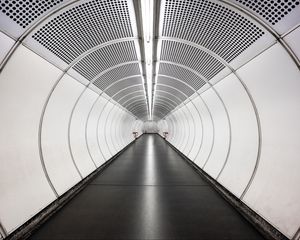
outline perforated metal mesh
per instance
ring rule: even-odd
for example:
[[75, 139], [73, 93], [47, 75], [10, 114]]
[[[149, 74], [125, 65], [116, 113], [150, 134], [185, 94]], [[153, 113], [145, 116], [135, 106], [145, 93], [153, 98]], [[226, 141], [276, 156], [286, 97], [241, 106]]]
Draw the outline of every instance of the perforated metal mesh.
[[147, 105], [145, 104], [138, 106], [134, 106], [136, 107], [130, 110], [130, 112], [131, 112], [137, 116], [144, 116], [142, 115], [147, 114]]
[[112, 86], [107, 89], [106, 92], [109, 96], [112, 96], [117, 93], [123, 89], [132, 85], [140, 84], [142, 80], [141, 77], [135, 77], [131, 78], [128, 78], [117, 82]]
[[219, 4], [205, 0], [200, 1], [196, 0], [183, 1], [181, 0], [166, 0], [166, 4], [163, 19], [163, 26], [162, 35], [165, 36], [185, 39], [201, 45], [216, 53], [228, 62], [232, 60], [240, 54], [264, 34], [263, 30], [262, 30], [247, 19], [241, 15]]
[[164, 107], [158, 104], [157, 103], [154, 107], [154, 112], [153, 110], [154, 115], [161, 117], [164, 117], [169, 111], [169, 109], [167, 109]]
[[127, 41], [123, 42], [119, 42], [114, 44], [108, 45], [88, 55], [76, 64], [73, 68], [83, 76], [89, 80], [91, 80], [96, 76], [103, 71], [112, 67], [119, 64], [127, 62], [136, 61], [138, 60], [137, 57], [135, 46], [133, 41]]
[[177, 89], [179, 89], [183, 92], [188, 96], [190, 96], [195, 92], [190, 87], [183, 83], [179, 81], [178, 80], [163, 76], [158, 76], [157, 81], [158, 84], [163, 84], [168, 85]]
[[168, 111], [168, 112], [173, 110], [175, 108], [170, 106], [169, 105], [164, 103], [165, 102], [161, 102], [157, 101], [156, 104], [156, 106], [161, 106]]
[[0, 0], [0, 11], [3, 13], [23, 28], [25, 28], [29, 25], [37, 18], [41, 15], [55, 6], [63, 2], [63, 0], [53, 0], [49, 1], [33, 0]]
[[147, 114], [147, 106], [148, 105], [144, 104], [141, 106], [137, 106], [129, 111], [131, 112], [138, 117], [141, 118], [145, 117]]
[[144, 91], [139, 91], [141, 92], [134, 92], [131, 94], [129, 94], [123, 98], [119, 100], [119, 103], [122, 104], [127, 103], [125, 102], [130, 101], [128, 100], [132, 98], [134, 99], [139, 97], [143, 97], [144, 101], [145, 100], [145, 96], [143, 92]]
[[33, 38], [61, 59], [67, 63], [69, 63], [78, 56], [89, 49], [102, 43], [115, 39], [128, 37], [132, 37], [133, 35], [127, 2], [126, 0], [116, 0], [102, 1], [94, 0], [77, 6], [64, 12], [47, 23], [36, 32], [33, 34]]
[[141, 85], [136, 85], [138, 86], [134, 86], [124, 89], [113, 97], [113, 98], [115, 101], [119, 101], [122, 98], [128, 94], [135, 92], [138, 94], [140, 92], [136, 92], [139, 91], [144, 92], [143, 90], [143, 86]]
[[[161, 85], [157, 85], [156, 88], [158, 90], [166, 91], [167, 92], [177, 97], [178, 98], [180, 98], [183, 102], [186, 98], [186, 96], [184, 95], [178, 90], [171, 88], [170, 88], [166, 86]], [[158, 93], [161, 94], [163, 93]]]
[[145, 99], [141, 96], [133, 99], [132, 99], [125, 103], [126, 106], [128, 110], [132, 110], [133, 109], [137, 106], [146, 105], [146, 103]]
[[166, 103], [170, 106], [175, 107], [178, 105], [176, 102], [172, 101], [172, 99], [166, 97], [161, 95], [156, 95], [155, 101], [153, 102], [162, 101]]
[[287, 15], [291, 12], [297, 7], [299, 6], [300, 1], [294, 0], [276, 0], [270, 1], [238, 0], [234, 0], [237, 2], [241, 4], [245, 7], [252, 10], [265, 19], [270, 23], [274, 25], [284, 18]]
[[[115, 82], [123, 78], [129, 77], [135, 75], [139, 75], [140, 73], [141, 75], [140, 70], [138, 63], [131, 63], [129, 64], [123, 65], [115, 68], [107, 72], [106, 72], [98, 78], [97, 78], [93, 84], [97, 87], [102, 90], [104, 90], [109, 86]], [[142, 83], [141, 77], [138, 79], [140, 79], [139, 83]]]
[[203, 76], [208, 79], [212, 78], [223, 69], [226, 67], [215, 58], [203, 51], [199, 49], [189, 45], [182, 43], [171, 41], [167, 41], [163, 40], [162, 43], [161, 54], [160, 58], [163, 60], [178, 63], [189, 67], [200, 73]]
[[172, 105], [172, 102], [168, 101], [164, 98], [160, 97], [157, 97], [155, 101], [156, 104], [160, 104], [165, 106], [172, 110], [173, 109], [176, 107], [173, 103]]
[[181, 80], [185, 82], [190, 85], [190, 86], [196, 90], [200, 89], [206, 82], [197, 75], [191, 71], [182, 67], [175, 65], [161, 62], [159, 66], [159, 74], [170, 76]]
[[165, 97], [169, 99], [177, 105], [179, 105], [182, 101], [179, 97], [171, 93], [167, 92], [162, 92], [158, 89], [157, 89], [155, 98], [156, 100], [156, 97]]

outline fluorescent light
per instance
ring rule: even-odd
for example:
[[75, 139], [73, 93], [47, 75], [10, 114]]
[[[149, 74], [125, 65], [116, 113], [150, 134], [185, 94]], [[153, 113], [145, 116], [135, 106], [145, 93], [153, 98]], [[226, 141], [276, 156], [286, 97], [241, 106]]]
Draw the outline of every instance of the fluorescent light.
[[152, 56], [153, 52], [153, 0], [141, 0], [142, 19], [143, 27], [144, 48], [145, 58], [146, 78], [147, 90], [148, 100], [148, 104], [149, 120], [152, 120], [152, 92], [153, 76], [152, 72], [153, 66], [153, 60]]

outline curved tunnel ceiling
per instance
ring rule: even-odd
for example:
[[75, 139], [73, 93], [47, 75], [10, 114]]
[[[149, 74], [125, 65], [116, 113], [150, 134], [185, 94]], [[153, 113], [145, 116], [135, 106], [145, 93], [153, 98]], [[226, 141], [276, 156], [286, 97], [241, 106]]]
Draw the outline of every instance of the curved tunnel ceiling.
[[[290, 50], [281, 37], [298, 21], [299, 1], [277, 1], [265, 2], [245, 1], [191, 1], [169, 0], [155, 1], [155, 40], [154, 44], [153, 99], [151, 110], [147, 106], [148, 98], [145, 80], [144, 55], [142, 41], [142, 31], [140, 7], [140, 2], [127, 0], [98, 1], [58, 0], [43, 4], [38, 1], [33, 1], [28, 5], [26, 1], [17, 2], [3, 1], [1, 5], [0, 26], [3, 32], [16, 41], [8, 56], [2, 63], [1, 70], [18, 44], [22, 44], [32, 50], [82, 83], [100, 94], [106, 94], [114, 100], [127, 92], [122, 89], [135, 85], [144, 90], [145, 99], [143, 107], [139, 113], [135, 112], [136, 117], [145, 120], [149, 117], [149, 112], [153, 112], [153, 119], [158, 120], [168, 115], [176, 106], [189, 99], [193, 95], [210, 87], [274, 44], [276, 41], [280, 41], [286, 49]], [[133, 100], [130, 108], [133, 112], [135, 103]], [[290, 51], [295, 60], [298, 65], [298, 58]], [[137, 100], [136, 104], [141, 105], [141, 99]], [[180, 100], [176, 99], [170, 95], [178, 96]]]
[[[20, 66], [26, 59], [25, 49], [34, 53], [54, 68], [43, 75], [34, 66], [42, 67], [31, 57], [26, 65], [34, 64], [28, 71], [36, 70], [38, 79], [47, 79], [50, 94], [41, 85], [32, 88], [45, 104], [42, 111], [38, 129], [39, 157], [48, 182], [57, 197], [67, 189], [54, 181], [58, 174], [47, 168], [41, 148], [47, 153], [47, 146], [41, 146], [42, 134], [53, 134], [46, 127], [42, 133], [43, 120], [47, 126], [49, 119], [56, 120], [57, 113], [52, 108], [62, 102], [69, 111], [63, 127], [68, 130], [68, 144], [65, 148], [71, 149], [72, 141], [70, 135], [81, 125], [87, 142], [87, 134], [93, 135], [95, 130], [89, 130], [88, 121], [95, 126], [97, 132], [104, 132], [93, 144], [98, 146], [100, 150], [93, 152], [90, 148], [86, 157], [93, 167], [99, 167], [102, 160], [107, 159], [132, 140], [131, 132], [124, 133], [122, 122], [133, 131], [141, 130], [142, 123], [151, 118], [158, 123], [160, 133], [169, 132], [169, 141], [208, 173], [290, 238], [298, 231], [297, 221], [288, 222], [294, 209], [300, 208], [293, 204], [288, 213], [280, 211], [291, 204], [287, 198], [272, 208], [256, 206], [258, 200], [247, 194], [253, 183], [253, 191], [262, 199], [275, 198], [267, 190], [271, 181], [280, 181], [275, 172], [286, 168], [279, 160], [272, 171], [273, 161], [259, 171], [259, 164], [271, 158], [276, 160], [280, 153], [272, 150], [284, 144], [284, 140], [295, 139], [299, 136], [285, 138], [288, 134], [278, 136], [270, 134], [275, 128], [278, 133], [283, 127], [286, 132], [294, 132], [287, 127], [296, 124], [289, 119], [298, 119], [297, 103], [299, 94], [291, 93], [292, 102], [287, 98], [292, 90], [298, 89], [296, 79], [299, 74], [300, 0], [253, 1], [249, 0], [154, 0], [154, 19], [152, 89], [152, 98], [148, 94], [146, 80], [146, 64], [142, 24], [141, 0], [54, 0], [50, 1], [28, 0], [12, 1], [0, 0], [0, 49], [1, 74], [8, 68], [11, 60], [18, 54]], [[80, 163], [81, 155], [73, 148], [73, 156], [66, 156], [75, 167], [72, 185], [88, 174], [84, 164]], [[239, 150], [252, 156], [251, 163], [243, 162], [251, 170], [237, 171], [232, 165], [241, 167]], [[286, 169], [290, 170], [297, 160], [294, 153], [297, 146], [293, 143], [294, 148], [285, 146], [292, 162]], [[84, 112], [87, 117], [85, 126], [79, 124], [77, 109]], [[275, 108], [288, 111], [288, 120], [282, 120], [281, 115], [270, 110]], [[287, 183], [284, 188], [295, 202], [298, 196]], [[267, 178], [265, 185], [256, 191], [255, 179]], [[9, 86], [20, 95], [26, 83]], [[69, 86], [67, 80], [74, 83], [67, 99], [61, 97]], [[277, 120], [278, 126], [268, 129], [270, 122], [268, 115]], [[101, 153], [101, 141], [108, 143], [111, 147]], [[20, 222], [7, 224], [11, 233]], [[264, 69], [268, 72], [276, 72], [280, 79], [259, 70]], [[109, 138], [110, 130], [114, 131], [116, 142]], [[19, 125], [9, 119], [7, 125], [12, 124], [17, 130]], [[274, 82], [261, 81], [265, 78], [275, 78]], [[25, 214], [24, 221], [36, 210]], [[240, 144], [249, 137], [251, 143]], [[232, 171], [239, 186], [233, 182]], [[122, 130], [120, 139], [115, 133]], [[118, 118], [120, 111], [127, 112]], [[28, 96], [21, 101], [31, 101]], [[12, 104], [4, 109], [9, 112]], [[32, 120], [26, 112], [26, 120]], [[98, 163], [92, 155], [101, 159]], [[292, 179], [298, 174], [293, 172]], [[253, 87], [260, 82], [260, 87]], [[28, 80], [32, 77], [28, 72]], [[271, 68], [267, 62], [272, 62]], [[10, 69], [11, 76], [14, 71]]]

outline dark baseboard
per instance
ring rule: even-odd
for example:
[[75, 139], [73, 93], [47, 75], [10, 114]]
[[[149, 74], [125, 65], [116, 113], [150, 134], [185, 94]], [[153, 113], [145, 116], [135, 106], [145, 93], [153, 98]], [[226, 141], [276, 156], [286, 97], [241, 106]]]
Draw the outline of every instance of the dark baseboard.
[[5, 240], [24, 240], [31, 236], [32, 233], [36, 230], [54, 214], [57, 212], [71, 200], [87, 186], [96, 176], [106, 168], [117, 158], [131, 145], [142, 135], [139, 136], [139, 137], [130, 143], [125, 147], [108, 160], [94, 171], [78, 183], [57, 199], [42, 210], [29, 220], [6, 237]]
[[[207, 181], [221, 196], [237, 210], [240, 214], [260, 232], [266, 239], [273, 240], [288, 240], [288, 238], [259, 215], [250, 208], [238, 198], [230, 192], [198, 166], [174, 146], [170, 142], [166, 141], [170, 147], [176, 151], [181, 157], [191, 165], [193, 169]], [[163, 138], [159, 133], [158, 135]]]

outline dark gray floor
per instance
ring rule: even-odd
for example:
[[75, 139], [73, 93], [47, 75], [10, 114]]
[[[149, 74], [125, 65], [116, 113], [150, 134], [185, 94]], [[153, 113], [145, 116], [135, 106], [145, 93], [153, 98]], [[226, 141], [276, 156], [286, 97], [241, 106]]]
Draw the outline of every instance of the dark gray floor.
[[144, 135], [131, 146], [67, 205], [42, 226], [30, 239], [107, 239], [215, 239], [263, 239], [260, 234], [225, 201], [169, 146], [158, 135]]

